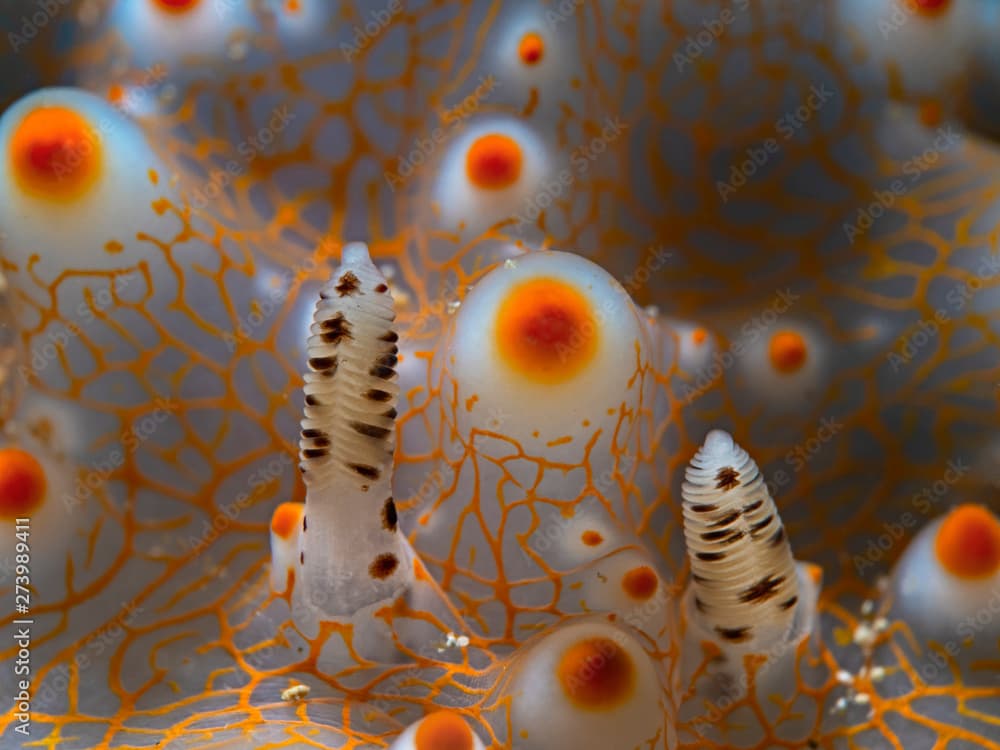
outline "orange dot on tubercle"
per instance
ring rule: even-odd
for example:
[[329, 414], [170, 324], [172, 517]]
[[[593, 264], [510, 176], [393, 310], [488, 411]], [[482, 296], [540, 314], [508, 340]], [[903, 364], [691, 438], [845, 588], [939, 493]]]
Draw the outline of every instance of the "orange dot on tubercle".
[[304, 508], [304, 504], [293, 502], [285, 502], [278, 505], [273, 514], [271, 522], [271, 529], [278, 537], [286, 540], [291, 539], [294, 534], [301, 525]]
[[635, 687], [635, 668], [631, 658], [620, 646], [610, 639], [598, 637], [584, 640], [573, 645], [563, 654], [557, 667], [557, 675], [567, 697], [580, 707], [592, 710], [606, 710], [616, 707], [629, 698]]
[[472, 143], [466, 157], [466, 170], [468, 178], [473, 185], [483, 189], [504, 189], [515, 183], [520, 176], [523, 158], [521, 148], [515, 139], [503, 134], [490, 134], [479, 137]]
[[541, 61], [544, 56], [545, 47], [543, 38], [538, 34], [534, 32], [528, 32], [521, 38], [518, 49], [518, 53], [521, 61], [527, 65], [534, 65]]
[[936, 15], [941, 13], [946, 10], [951, 5], [951, 0], [908, 0], [910, 5], [916, 12], [927, 15]]
[[101, 145], [90, 124], [78, 113], [65, 107], [54, 106], [37, 108], [28, 113], [16, 128], [9, 144], [9, 158], [15, 178], [22, 189], [36, 196], [51, 199], [72, 199], [84, 194], [97, 179], [100, 173], [102, 154]]
[[956, 508], [946, 516], [937, 533], [935, 547], [937, 558], [946, 570], [959, 578], [984, 578], [1000, 573], [1000, 520], [984, 506], [965, 504]]
[[604, 541], [602, 536], [598, 531], [592, 530], [585, 530], [581, 536], [581, 540], [584, 545], [591, 546], [598, 546]]
[[28, 452], [18, 448], [2, 448], [0, 452], [0, 516], [11, 518], [24, 517], [40, 506], [44, 501], [47, 485], [47, 481], [44, 469], [37, 459]]
[[154, 4], [162, 10], [171, 13], [184, 13], [189, 11], [196, 7], [202, 0], [153, 0]]
[[659, 584], [659, 580], [655, 571], [647, 566], [639, 566], [626, 572], [622, 580], [622, 588], [631, 598], [639, 600], [647, 600], [655, 594]]
[[430, 714], [421, 721], [417, 728], [414, 739], [415, 750], [472, 750], [474, 743], [472, 731], [467, 724], [457, 713], [446, 710], [440, 710]]
[[702, 328], [696, 328], [692, 333], [692, 337], [693, 343], [697, 346], [699, 346], [705, 342], [707, 338], [707, 332]]
[[773, 367], [780, 373], [789, 374], [796, 372], [802, 367], [807, 358], [807, 347], [804, 339], [799, 333], [792, 331], [777, 332], [770, 340], [769, 355]]
[[541, 277], [523, 282], [513, 287], [499, 307], [496, 320], [496, 340], [501, 358], [514, 370], [536, 381], [549, 384], [564, 382], [580, 373], [593, 359], [597, 353], [600, 335], [591, 304], [587, 298], [573, 286], [555, 278]]

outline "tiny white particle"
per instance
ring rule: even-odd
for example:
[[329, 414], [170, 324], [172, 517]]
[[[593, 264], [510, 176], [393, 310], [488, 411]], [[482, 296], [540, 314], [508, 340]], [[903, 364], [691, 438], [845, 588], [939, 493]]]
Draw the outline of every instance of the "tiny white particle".
[[837, 681], [843, 684], [848, 684], [854, 681], [854, 676], [845, 670], [839, 670], [836, 674]]
[[875, 633], [872, 628], [865, 624], [860, 624], [855, 630], [853, 636], [853, 641], [857, 644], [863, 646], [869, 646], [873, 644], [875, 639]]
[[307, 685], [301, 684], [297, 684], [288, 688], [281, 693], [281, 700], [286, 701], [293, 702], [301, 700], [308, 696], [310, 689]]
[[471, 640], [467, 636], [463, 636], [459, 636], [456, 640], [456, 645], [463, 648], [468, 646]]
[[448, 314], [454, 314], [460, 308], [461, 304], [460, 300], [455, 300], [447, 303], [446, 307]]
[[884, 631], [889, 627], [889, 622], [886, 617], [881, 617], [876, 619], [873, 624], [875, 632], [879, 633]]
[[871, 678], [872, 682], [878, 682], [884, 679], [886, 675], [886, 671], [884, 667], [877, 666], [872, 668], [871, 673]]
[[861, 614], [864, 616], [869, 616], [874, 610], [875, 603], [871, 600], [865, 600], [861, 607]]
[[857, 693], [853, 699], [854, 703], [860, 705], [866, 705], [870, 703], [870, 696], [865, 693]]
[[840, 713], [845, 711], [847, 707], [848, 703], [846, 698], [842, 697], [836, 701], [835, 706], [831, 709], [831, 713]]
[[517, 269], [517, 264], [515, 260], [509, 258], [504, 261], [504, 267], [507, 269]]

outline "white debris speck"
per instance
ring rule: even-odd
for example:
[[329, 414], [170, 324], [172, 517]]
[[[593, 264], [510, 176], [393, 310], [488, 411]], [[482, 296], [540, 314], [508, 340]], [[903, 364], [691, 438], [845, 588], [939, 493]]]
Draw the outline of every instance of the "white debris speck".
[[854, 695], [853, 702], [858, 705], [866, 705], [870, 703], [870, 696], [866, 693], [858, 693]]
[[844, 684], [848, 684], [854, 681], [853, 675], [845, 670], [839, 670], [835, 675], [838, 682]]
[[880, 576], [876, 581], [876, 588], [881, 592], [885, 592], [889, 589], [890, 580], [888, 576]]
[[517, 269], [517, 264], [515, 260], [509, 258], [504, 261], [504, 267], [507, 269]]
[[874, 610], [875, 605], [874, 601], [870, 600], [865, 600], [861, 607], [861, 614], [866, 617], [872, 614]]
[[297, 684], [288, 688], [281, 693], [281, 700], [288, 702], [295, 702], [303, 699], [309, 694], [310, 689], [307, 685], [301, 684]]
[[466, 636], [462, 635], [464, 636], [459, 636], [456, 640], [456, 645], [461, 648], [464, 648], [468, 646], [471, 640]]
[[870, 646], [875, 642], [875, 631], [865, 623], [858, 625], [853, 634], [853, 641], [861, 647]]
[[873, 624], [874, 629], [876, 633], [880, 633], [885, 631], [889, 627], [889, 623], [888, 619], [884, 617], [880, 617], [875, 620]]
[[885, 668], [880, 666], [872, 667], [871, 674], [871, 682], [879, 682], [885, 678], [886, 674]]
[[831, 714], [840, 713], [846, 711], [848, 703], [846, 698], [842, 697], [836, 701], [834, 706], [831, 710]]
[[457, 300], [447, 302], [446, 309], [449, 314], [453, 314], [458, 311], [461, 305], [461, 301]]

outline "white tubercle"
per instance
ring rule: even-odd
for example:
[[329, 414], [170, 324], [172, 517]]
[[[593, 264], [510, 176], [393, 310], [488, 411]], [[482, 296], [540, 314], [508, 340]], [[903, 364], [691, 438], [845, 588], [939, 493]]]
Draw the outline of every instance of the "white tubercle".
[[409, 725], [393, 742], [389, 750], [437, 750], [438, 748], [450, 750], [484, 750], [485, 746], [480, 738], [457, 712], [450, 710], [438, 710]]
[[270, 529], [270, 543], [272, 558], [270, 578], [271, 588], [275, 593], [283, 594], [287, 591], [291, 575], [296, 570], [298, 561], [301, 529], [305, 506], [297, 502], [284, 502], [277, 507], [272, 517]]
[[300, 547], [300, 573], [303, 601], [324, 616], [350, 616], [362, 608], [399, 595], [412, 581], [412, 561], [408, 545], [398, 531], [392, 491], [392, 466], [395, 441], [397, 335], [393, 329], [393, 301], [385, 280], [371, 260], [365, 245], [353, 242], [344, 248], [341, 266], [331, 281], [322, 289], [307, 344], [309, 371], [305, 376], [305, 408], [300, 445], [301, 468], [306, 486], [306, 503]]

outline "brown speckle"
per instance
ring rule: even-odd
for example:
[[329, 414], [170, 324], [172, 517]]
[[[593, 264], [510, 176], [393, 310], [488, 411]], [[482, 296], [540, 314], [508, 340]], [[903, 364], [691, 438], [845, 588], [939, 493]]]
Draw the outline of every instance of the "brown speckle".
[[719, 507], [717, 505], [709, 504], [695, 504], [691, 506], [692, 512], [703, 513], [707, 513], [716, 511]]
[[302, 451], [303, 458], [310, 459], [323, 457], [329, 454], [329, 450], [325, 448], [307, 448]]
[[359, 434], [377, 439], [385, 439], [391, 433], [391, 429], [377, 426], [358, 421], [353, 421], [349, 423], [353, 430]]
[[715, 630], [725, 640], [735, 643], [743, 642], [750, 638], [750, 627], [734, 628], [728, 628], [716, 627]]
[[336, 356], [330, 356], [328, 357], [317, 357], [309, 359], [308, 364], [311, 369], [320, 372], [332, 370], [335, 372], [338, 366], [338, 360]]
[[335, 289], [338, 293], [340, 297], [354, 295], [358, 294], [360, 285], [357, 276], [352, 272], [348, 270], [340, 279]]
[[394, 499], [390, 496], [384, 503], [382, 511], [383, 527], [390, 532], [396, 531], [398, 522], [398, 518], [397, 511], [395, 506]]
[[725, 553], [721, 552], [700, 552], [695, 555], [700, 560], [712, 562], [721, 560], [725, 558]]
[[304, 533], [307, 529], [307, 519], [305, 515], [303, 515], [303, 531]]
[[375, 288], [375, 292], [380, 293], [384, 293], [388, 291], [388, 286], [384, 283], [379, 283]]
[[768, 543], [771, 547], [775, 547], [779, 546], [783, 542], [785, 538], [785, 534], [783, 526], [779, 526], [778, 530], [774, 533]]
[[728, 514], [722, 518], [710, 524], [710, 528], [717, 528], [730, 525], [739, 519], [740, 515], [739, 511], [735, 511]]
[[328, 436], [321, 430], [312, 428], [308, 428], [301, 431], [301, 433], [303, 438], [308, 439], [325, 438]]
[[380, 475], [380, 471], [375, 467], [368, 465], [350, 463], [346, 466], [363, 477], [374, 480], [378, 479]]
[[347, 321], [342, 312], [338, 312], [332, 318], [322, 321], [321, 326], [322, 331], [321, 336], [321, 340], [330, 344], [336, 344], [343, 340], [352, 338], [352, 327], [349, 321]]
[[697, 610], [703, 613], [707, 610], [704, 604], [698, 597], [694, 597], [694, 603]]
[[305, 399], [305, 404], [311, 406], [315, 406], [322, 405], [318, 398], [315, 394], [306, 394]]
[[724, 491], [728, 491], [739, 486], [739, 474], [731, 467], [724, 467], [718, 471], [716, 477], [717, 483], [716, 488]]
[[391, 408], [381, 415], [391, 419], [395, 419], [397, 415], [397, 411], [395, 408]]
[[793, 607], [797, 603], [798, 597], [794, 596], [789, 599], [783, 602], [779, 605], [782, 610], [787, 610]]
[[389, 380], [396, 375], [395, 371], [392, 367], [388, 367], [376, 364], [369, 371], [369, 375], [385, 380]]
[[379, 340], [386, 342], [391, 343], [398, 341], [398, 334], [394, 331], [390, 330], [385, 334], [379, 337]]
[[743, 602], [764, 602], [776, 595], [778, 587], [784, 582], [785, 578], [782, 575], [776, 578], [771, 576], [767, 576], [751, 586], [742, 593], [740, 599]]
[[758, 509], [763, 505], [764, 500], [759, 500], [743, 507], [741, 511], [745, 514], [749, 514], [752, 513]]
[[370, 400], [378, 402], [384, 402], [389, 400], [392, 398], [392, 394], [384, 390], [378, 389], [370, 389], [364, 393], [364, 397]]
[[770, 515], [761, 521], [751, 525], [750, 529], [751, 535], [755, 534], [765, 528], [773, 521], [774, 517], [773, 515]]
[[382, 580], [390, 576], [395, 571], [399, 564], [399, 562], [395, 555], [391, 553], [384, 553], [377, 556], [369, 567], [369, 572], [371, 577]]
[[304, 566], [304, 551], [300, 551], [300, 564], [303, 564]]

